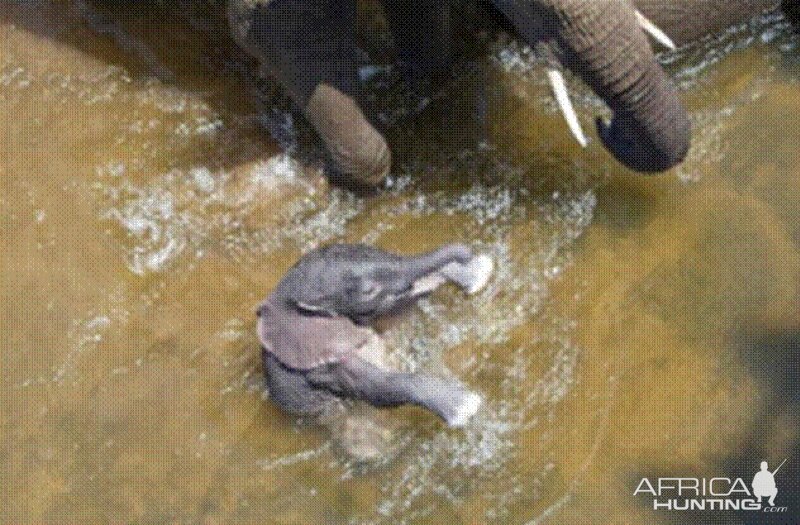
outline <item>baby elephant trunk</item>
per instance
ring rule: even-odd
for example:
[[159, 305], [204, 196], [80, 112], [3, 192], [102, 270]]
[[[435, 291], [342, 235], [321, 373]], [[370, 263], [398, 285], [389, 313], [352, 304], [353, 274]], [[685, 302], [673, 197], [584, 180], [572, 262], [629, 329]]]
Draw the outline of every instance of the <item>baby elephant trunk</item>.
[[414, 281], [439, 270], [450, 263], [467, 264], [473, 257], [473, 252], [468, 246], [454, 243], [445, 245], [433, 251], [415, 256], [409, 256], [403, 264], [407, 276]]

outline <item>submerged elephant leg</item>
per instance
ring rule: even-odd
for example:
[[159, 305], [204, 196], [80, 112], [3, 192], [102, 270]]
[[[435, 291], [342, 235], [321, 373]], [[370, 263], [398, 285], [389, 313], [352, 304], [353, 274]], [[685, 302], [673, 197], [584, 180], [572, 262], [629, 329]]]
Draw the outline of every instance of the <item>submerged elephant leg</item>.
[[399, 425], [389, 418], [384, 418], [373, 412], [359, 411], [358, 406], [346, 411], [344, 404], [330, 391], [318, 388], [305, 377], [305, 371], [292, 370], [284, 365], [271, 353], [263, 350], [262, 354], [265, 378], [271, 399], [285, 412], [307, 418], [330, 429], [336, 444], [352, 459], [364, 462], [371, 462], [386, 458], [396, 453], [398, 444], [394, 442]]
[[336, 170], [364, 184], [374, 185], [380, 183], [388, 173], [391, 163], [391, 154], [383, 137], [368, 121], [356, 101], [358, 90], [358, 75], [355, 57], [355, 29], [356, 7], [354, 0], [341, 2], [332, 0], [229, 0], [228, 17], [234, 36], [241, 46], [260, 60], [263, 68], [280, 83], [298, 105], [325, 143]]
[[388, 414], [366, 407], [355, 406], [351, 411], [344, 416], [330, 422], [328, 426], [337, 444], [345, 453], [349, 459], [364, 463], [370, 463], [385, 462], [396, 456], [405, 445], [397, 439], [401, 436], [401, 426], [399, 421], [393, 418]]
[[452, 39], [450, 19], [450, 0], [386, 0], [382, 3], [387, 20], [398, 50], [403, 76], [417, 86], [423, 81], [440, 76], [450, 71], [452, 64]]
[[424, 407], [440, 416], [451, 426], [463, 426], [477, 411], [481, 403], [480, 395], [470, 391], [457, 381], [419, 374], [399, 372], [384, 369], [359, 358], [355, 357], [330, 365], [319, 367], [306, 374], [311, 383], [342, 396], [365, 401], [377, 407], [392, 407], [408, 404], [412, 404]]

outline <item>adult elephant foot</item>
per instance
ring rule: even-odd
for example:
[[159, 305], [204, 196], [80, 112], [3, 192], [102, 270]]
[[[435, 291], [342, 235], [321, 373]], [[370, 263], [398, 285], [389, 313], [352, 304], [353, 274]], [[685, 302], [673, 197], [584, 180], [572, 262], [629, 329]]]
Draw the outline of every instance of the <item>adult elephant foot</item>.
[[335, 178], [365, 186], [377, 186], [386, 178], [391, 166], [391, 154], [385, 139], [368, 120], [357, 103], [359, 83], [356, 59], [355, 36], [356, 2], [332, 0], [228, 0], [228, 19], [234, 38], [241, 47], [260, 61], [263, 70], [280, 83], [318, 133], [329, 153]]
[[370, 186], [376, 186], [382, 183], [388, 174], [391, 166], [391, 155], [390, 150], [384, 138], [370, 123], [354, 100], [334, 87], [324, 83], [317, 86], [307, 104], [305, 110], [305, 115], [325, 143], [335, 170], [359, 183]]

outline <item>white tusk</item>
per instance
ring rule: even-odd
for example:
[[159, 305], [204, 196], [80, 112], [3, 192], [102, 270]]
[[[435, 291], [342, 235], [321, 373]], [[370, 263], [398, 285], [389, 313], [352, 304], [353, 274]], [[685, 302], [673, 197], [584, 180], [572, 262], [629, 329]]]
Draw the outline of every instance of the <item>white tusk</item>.
[[548, 69], [547, 74], [549, 80], [556, 100], [570, 130], [575, 137], [578, 143], [583, 147], [587, 146], [588, 140], [584, 134], [574, 108], [568, 94], [563, 75], [559, 70], [553, 69]]
[[636, 14], [637, 20], [641, 27], [648, 33], [660, 44], [670, 50], [674, 50], [678, 48], [673, 41], [658, 27], [648, 19], [640, 12], [636, 10]]

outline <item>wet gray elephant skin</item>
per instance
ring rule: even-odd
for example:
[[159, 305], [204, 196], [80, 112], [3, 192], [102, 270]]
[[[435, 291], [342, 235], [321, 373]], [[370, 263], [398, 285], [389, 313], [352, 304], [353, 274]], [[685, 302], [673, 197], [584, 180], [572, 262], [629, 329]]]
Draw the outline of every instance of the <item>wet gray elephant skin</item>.
[[312, 251], [291, 268], [258, 310], [258, 329], [266, 381], [271, 398], [286, 412], [323, 418], [338, 409], [342, 399], [363, 400], [376, 407], [391, 407], [406, 404], [419, 405], [439, 415], [451, 426], [461, 426], [479, 409], [480, 397], [453, 379], [397, 371], [390, 366], [383, 338], [368, 324], [383, 316], [403, 311], [447, 281], [454, 282], [471, 294], [484, 286], [492, 271], [491, 258], [474, 254], [468, 247], [456, 244], [446, 245], [432, 252], [414, 256], [401, 256], [363, 245], [336, 244]]
[[[780, 0], [506, 0], [492, 0], [493, 6], [509, 20], [521, 38], [582, 78], [612, 109], [614, 116], [609, 124], [597, 119], [598, 134], [606, 148], [619, 162], [639, 172], [659, 172], [673, 167], [684, 159], [690, 144], [691, 132], [689, 119], [674, 86], [655, 59], [650, 43], [640, 26], [642, 13], [659, 27], [678, 45], [689, 43], [779, 6]], [[356, 3], [351, 0], [229, 0], [228, 15], [236, 39], [283, 85], [324, 140], [335, 170], [369, 186], [380, 183], [391, 168], [391, 154], [386, 142], [360, 109], [355, 40]], [[382, 3], [405, 69], [413, 76], [431, 74], [448, 67], [451, 41], [459, 35], [450, 35], [451, 17], [458, 14], [457, 6], [470, 0], [407, 0]]]

